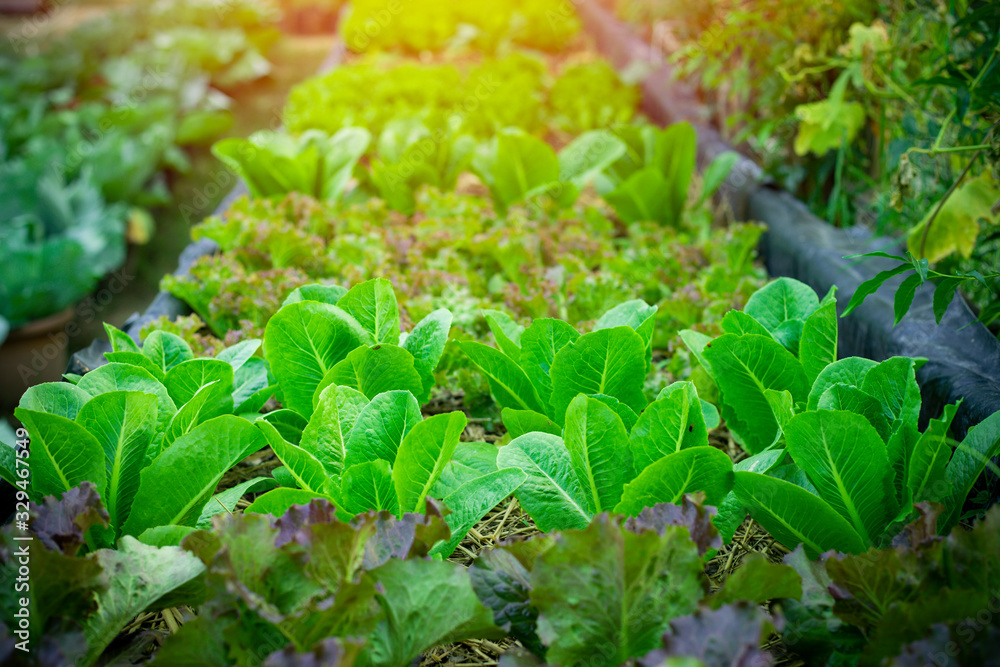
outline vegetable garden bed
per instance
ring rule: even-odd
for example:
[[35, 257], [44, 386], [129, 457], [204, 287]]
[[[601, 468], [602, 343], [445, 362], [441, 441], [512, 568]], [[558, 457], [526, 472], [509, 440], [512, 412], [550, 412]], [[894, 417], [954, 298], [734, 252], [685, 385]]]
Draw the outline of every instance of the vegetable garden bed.
[[[339, 57], [339, 67], [293, 91], [285, 116], [287, 131], [219, 142], [213, 150], [248, 186], [192, 232], [196, 239], [150, 309], [75, 358], [65, 382], [34, 387], [16, 412], [31, 439], [31, 485], [19, 474], [22, 448], [0, 447], [0, 473], [29, 499], [38, 576], [26, 632], [47, 649], [23, 659], [7, 616], [0, 654], [26, 664], [387, 665], [423, 664], [580, 665], [895, 664], [961, 640], [958, 665], [985, 661], [997, 632], [992, 623], [968, 640], [965, 621], [996, 600], [1000, 511], [964, 513], [965, 500], [1000, 446], [1000, 412], [951, 440], [956, 405], [921, 428], [920, 362], [900, 355], [880, 361], [844, 356], [836, 291], [785, 278], [769, 282], [753, 257], [761, 226], [721, 220], [711, 198], [721, 184], [729, 196], [748, 164], [704, 146], [717, 140], [682, 123], [663, 128], [631, 122], [635, 93], [574, 37], [572, 14], [546, 31], [514, 21], [513, 43], [560, 51], [557, 57], [506, 52], [493, 59], [443, 53], [452, 41], [426, 26], [423, 2], [415, 2], [375, 39], [435, 56]], [[0, 531], [0, 565], [11, 570], [19, 526]], [[546, 0], [518, 0], [510, 5], [528, 16], [565, 9]], [[487, 45], [498, 20], [482, 14], [472, 44]], [[351, 27], [378, 13], [378, 3], [358, 2]], [[451, 5], [437, 18], [456, 25], [470, 18]], [[455, 112], [478, 89], [472, 110]]]
[[[962, 297], [955, 300], [940, 319], [934, 304], [934, 286], [927, 282], [917, 289], [907, 315], [897, 324], [893, 298], [905, 276], [887, 279], [885, 286], [844, 321], [841, 353], [882, 360], [895, 355], [927, 358], [917, 375], [924, 399], [923, 422], [940, 413], [944, 405], [962, 401], [954, 424], [959, 435], [1000, 409], [1000, 341], [975, 317]], [[733, 170], [721, 191], [737, 219], [755, 220], [768, 225], [760, 251], [771, 275], [795, 277], [822, 293], [837, 285], [839, 307], [842, 312], [859, 286], [874, 274], [897, 267], [899, 263], [887, 258], [852, 259], [848, 257], [876, 251], [903, 253], [892, 240], [874, 237], [862, 228], [837, 229], [816, 217], [804, 204], [765, 183], [759, 168], [745, 157]], [[662, 65], [643, 82], [644, 107], [650, 116], [664, 123], [687, 121], [696, 123], [699, 135], [699, 158], [706, 162], [730, 148], [706, 120], [709, 115], [686, 83], [675, 81], [671, 65]], [[580, 14], [602, 51], [621, 68], [633, 62], [652, 62], [651, 48], [595, 0], [586, 0], [579, 5]]]

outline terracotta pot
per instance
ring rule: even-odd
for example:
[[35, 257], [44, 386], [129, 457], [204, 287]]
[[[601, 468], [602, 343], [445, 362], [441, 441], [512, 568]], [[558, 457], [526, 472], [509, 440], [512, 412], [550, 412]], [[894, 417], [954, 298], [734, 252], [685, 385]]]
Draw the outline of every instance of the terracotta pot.
[[69, 307], [61, 312], [11, 330], [7, 338], [0, 347], [0, 406], [8, 410], [16, 406], [26, 388], [43, 382], [59, 381], [67, 366], [69, 337], [65, 332], [66, 327], [75, 315], [75, 307]]
[[18, 14], [23, 15], [41, 12], [47, 9], [47, 2], [44, 0], [0, 0], [0, 14]]

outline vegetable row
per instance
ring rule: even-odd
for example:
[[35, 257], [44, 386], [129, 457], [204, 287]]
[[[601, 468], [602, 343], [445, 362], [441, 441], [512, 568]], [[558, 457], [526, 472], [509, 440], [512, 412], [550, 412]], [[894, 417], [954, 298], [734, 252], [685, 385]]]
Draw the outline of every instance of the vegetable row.
[[221, 11], [210, 3], [191, 0], [181, 3], [160, 2], [119, 9], [85, 23], [58, 39], [10, 40], [0, 58], [0, 116], [4, 129], [0, 144], [0, 196], [6, 205], [0, 236], [8, 257], [0, 282], [0, 331], [60, 312], [92, 291], [98, 281], [125, 261], [126, 239], [141, 243], [149, 239], [152, 221], [145, 209], [170, 201], [167, 173], [184, 173], [192, 167], [184, 148], [209, 143], [231, 127], [230, 98], [222, 92], [267, 74], [271, 66], [262, 53], [273, 40], [267, 6], [248, 0], [241, 0]]

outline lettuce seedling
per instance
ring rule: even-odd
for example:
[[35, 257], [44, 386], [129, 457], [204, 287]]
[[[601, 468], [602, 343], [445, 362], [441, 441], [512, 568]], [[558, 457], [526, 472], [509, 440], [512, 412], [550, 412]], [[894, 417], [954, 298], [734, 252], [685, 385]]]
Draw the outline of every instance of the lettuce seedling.
[[922, 361], [896, 356], [879, 363], [861, 358], [836, 359], [838, 333], [835, 288], [821, 301], [808, 285], [783, 277], [754, 293], [743, 312], [731, 311], [722, 320], [723, 335], [712, 339], [691, 331], [681, 332], [684, 342], [718, 384], [723, 415], [731, 431], [752, 456], [737, 465], [733, 494], [723, 502], [718, 520], [728, 538], [747, 512], [789, 548], [802, 543], [811, 556], [832, 549], [852, 554], [887, 544], [915, 514], [914, 502], [943, 502], [946, 508], [938, 527], [946, 533], [960, 520], [965, 499], [992, 457], [1000, 453], [1000, 413], [994, 414], [969, 431], [960, 444], [949, 438], [949, 429], [959, 405], [946, 405], [940, 418], [931, 420], [923, 434], [918, 429], [921, 399], [915, 373]]
[[[106, 354], [109, 362], [70, 383], [48, 383], [28, 389], [14, 413], [29, 432], [32, 456], [31, 499], [63, 494], [84, 481], [92, 483], [108, 508], [110, 518], [108, 531], [96, 531], [94, 546], [112, 546], [122, 534], [151, 542], [163, 541], [162, 533], [206, 523], [213, 514], [233, 507], [239, 497], [212, 498], [224, 472], [266, 445], [259, 431], [247, 420], [236, 415], [255, 415], [274, 392], [264, 360], [254, 356], [261, 341], [244, 341], [211, 358], [195, 359], [188, 345], [177, 336], [161, 332], [150, 334], [141, 349], [129, 336], [111, 326], [106, 327], [114, 351]], [[1, 448], [0, 473], [13, 484], [17, 480], [12, 448]], [[274, 482], [256, 478], [243, 488], [265, 489]]]
[[462, 349], [486, 375], [512, 441], [499, 451], [498, 466], [520, 469], [527, 477], [514, 495], [542, 531], [585, 527], [595, 515], [608, 510], [635, 516], [645, 508], [661, 502], [678, 502], [687, 492], [704, 491], [712, 504], [721, 502], [731, 490], [733, 479], [732, 463], [726, 454], [708, 445], [708, 424], [717, 425], [719, 419], [713, 408], [700, 400], [692, 382], [678, 382], [664, 389], [652, 404], [645, 398], [643, 387], [651, 353], [650, 345], [656, 308], [638, 300], [619, 305], [598, 319], [594, 331], [582, 334], [562, 320], [538, 319], [524, 329], [502, 314], [488, 311], [486, 318], [500, 349], [476, 342], [461, 342]]

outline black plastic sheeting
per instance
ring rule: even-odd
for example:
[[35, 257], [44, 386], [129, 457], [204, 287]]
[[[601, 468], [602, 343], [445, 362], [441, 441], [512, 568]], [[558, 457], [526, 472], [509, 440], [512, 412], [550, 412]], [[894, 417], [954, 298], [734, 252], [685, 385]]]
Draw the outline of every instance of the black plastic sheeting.
[[[1000, 341], [976, 319], [963, 298], [956, 298], [938, 326], [932, 311], [933, 286], [927, 283], [918, 290], [908, 314], [894, 327], [893, 295], [904, 276], [896, 276], [849, 316], [840, 320], [839, 355], [860, 356], [880, 361], [895, 355], [927, 358], [927, 363], [916, 373], [923, 400], [921, 422], [939, 415], [944, 405], [963, 400], [953, 423], [953, 434], [960, 439], [970, 428], [1000, 409]], [[873, 258], [847, 260], [846, 256], [879, 250], [901, 255], [904, 249], [894, 240], [874, 237], [863, 228], [835, 228], [813, 215], [807, 206], [793, 196], [772, 186], [755, 163], [743, 156], [719, 192], [736, 219], [762, 221], [769, 228], [762, 238], [760, 253], [771, 275], [792, 277], [812, 286], [822, 296], [835, 284], [841, 313], [861, 282], [898, 263], [889, 260]], [[673, 78], [670, 66], [662, 63], [643, 82], [643, 111], [661, 125], [686, 120], [694, 125], [699, 136], [698, 161], [702, 168], [723, 151], [733, 150], [707, 122], [708, 117], [693, 88]], [[660, 57], [639, 37], [593, 0], [581, 0], [576, 8], [601, 52], [619, 68], [635, 62], [656, 63]], [[994, 475], [986, 474], [980, 485], [989, 486], [994, 501], [1000, 498], [1000, 485]]]

